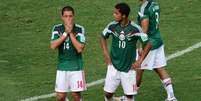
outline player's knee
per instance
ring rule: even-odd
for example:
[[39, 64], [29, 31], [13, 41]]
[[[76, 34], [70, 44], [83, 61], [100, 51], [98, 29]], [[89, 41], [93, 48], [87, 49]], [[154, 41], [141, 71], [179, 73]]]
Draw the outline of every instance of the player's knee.
[[62, 94], [58, 95], [57, 96], [57, 101], [65, 101], [66, 96], [64, 95], [60, 95]]
[[72, 96], [74, 100], [75, 101], [81, 101], [81, 97], [80, 92], [74, 92], [73, 94], [72, 92]]
[[105, 96], [107, 99], [111, 99], [113, 97], [113, 93], [111, 93], [105, 92]]
[[157, 72], [162, 72], [166, 71], [164, 67], [159, 67], [161, 68], [155, 68], [154, 71]]
[[132, 95], [126, 95], [126, 96], [125, 100], [128, 101], [134, 101], [134, 96]]
[[125, 96], [129, 99], [132, 99], [133, 97], [133, 95], [127, 95]]

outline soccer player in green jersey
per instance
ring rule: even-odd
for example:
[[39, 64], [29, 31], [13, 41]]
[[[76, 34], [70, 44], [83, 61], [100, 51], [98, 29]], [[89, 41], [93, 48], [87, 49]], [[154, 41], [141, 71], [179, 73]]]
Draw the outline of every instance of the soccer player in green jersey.
[[159, 19], [160, 11], [159, 4], [153, 0], [140, 0], [141, 4], [138, 12], [138, 16], [137, 21], [138, 19], [138, 23], [142, 28], [143, 32], [147, 34], [151, 43], [152, 43], [152, 48], [145, 59], [142, 63], [141, 67], [142, 68], [137, 71], [137, 86], [140, 87], [142, 77], [144, 69], [153, 70], [158, 74], [163, 84], [165, 89], [167, 92], [167, 99], [164, 101], [177, 101], [177, 100], [174, 95], [173, 88], [172, 84], [171, 79], [164, 67], [166, 66], [166, 60], [164, 51], [164, 47], [163, 42], [160, 35], [159, 26]]
[[84, 48], [85, 44], [85, 38], [84, 34], [85, 32], [83, 27], [79, 25], [74, 23], [74, 9], [70, 6], [66, 6], [62, 9], [61, 14], [61, 18], [63, 22], [63, 24], [59, 24], [54, 26], [52, 31], [51, 44], [51, 48], [54, 49], [58, 48], [58, 62], [57, 69], [56, 82], [55, 89], [58, 101], [65, 101], [66, 96], [66, 92], [70, 92], [72, 93], [73, 101], [81, 101], [81, 96], [80, 92], [86, 89], [86, 86], [84, 73], [83, 69], [82, 52]]
[[[145, 58], [152, 46], [149, 42], [148, 37], [147, 35], [143, 33], [141, 28], [136, 24], [135, 23], [130, 21], [128, 18], [130, 11], [130, 7], [125, 3], [119, 3], [115, 5], [115, 10], [114, 8], [113, 16], [115, 21], [111, 22], [103, 31], [101, 35], [101, 46], [103, 50], [104, 55], [107, 66], [107, 73], [106, 75], [104, 88], [105, 94], [105, 101], [116, 101], [113, 95], [116, 89], [121, 82], [121, 84], [125, 95], [124, 98], [120, 101], [134, 101], [134, 96], [137, 92], [136, 91], [136, 73], [134, 69], [135, 68], [139, 68], [139, 67], [143, 60]], [[144, 43], [146, 44], [146, 45], [142, 54], [140, 58], [136, 61], [136, 44], [138, 40], [140, 40]], [[112, 42], [111, 46], [110, 55], [109, 54], [107, 46], [107, 40], [111, 35], [112, 39]]]

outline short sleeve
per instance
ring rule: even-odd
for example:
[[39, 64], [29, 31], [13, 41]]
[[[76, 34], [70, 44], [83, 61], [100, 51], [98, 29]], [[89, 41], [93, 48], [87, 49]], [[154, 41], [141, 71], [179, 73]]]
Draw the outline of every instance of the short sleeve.
[[112, 30], [112, 25], [114, 25], [118, 23], [115, 21], [112, 22], [107, 25], [107, 27], [105, 27], [105, 28], [102, 32], [101, 36], [106, 39], [110, 37], [109, 36], [113, 33]]
[[136, 34], [135, 32], [135, 36], [137, 36], [142, 43], [147, 43], [149, 40], [148, 35], [145, 33], [143, 33], [142, 29], [139, 25], [135, 24], [132, 25], [134, 25], [136, 29], [135, 30]]
[[55, 25], [52, 30], [51, 41], [53, 41], [59, 38], [59, 32], [56, 27]]
[[148, 40], [148, 35], [144, 33], [140, 33], [139, 37], [141, 42], [145, 43], [148, 42], [149, 38]]
[[84, 34], [82, 33], [78, 33], [76, 37], [76, 38], [80, 43], [85, 44], [86, 39], [85, 38]]
[[139, 12], [138, 13], [138, 14], [140, 18], [140, 20], [147, 19], [149, 19], [149, 10], [147, 8], [148, 4], [149, 6], [148, 2], [145, 2], [140, 8]]
[[143, 14], [139, 12], [138, 12], [140, 19], [140, 20], [149, 19], [149, 18], [148, 14]]
[[102, 33], [102, 37], [106, 39], [109, 38], [109, 37], [112, 32], [109, 28], [110, 27], [106, 27], [103, 31]]

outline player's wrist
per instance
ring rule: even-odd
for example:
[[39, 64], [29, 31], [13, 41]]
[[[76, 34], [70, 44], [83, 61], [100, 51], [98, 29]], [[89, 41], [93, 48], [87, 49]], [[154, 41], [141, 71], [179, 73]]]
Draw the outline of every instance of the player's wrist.
[[141, 59], [137, 61], [139, 62], [137, 63], [142, 64], [143, 60], [144, 59]]
[[65, 32], [62, 34], [62, 36], [67, 37], [68, 34]]

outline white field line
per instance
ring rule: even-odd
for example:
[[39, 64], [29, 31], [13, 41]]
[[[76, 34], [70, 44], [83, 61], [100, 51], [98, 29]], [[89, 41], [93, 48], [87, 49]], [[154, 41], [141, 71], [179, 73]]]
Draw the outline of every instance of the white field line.
[[10, 61], [4, 60], [0, 60], [0, 63], [8, 63]]
[[165, 58], [168, 60], [170, 60], [183, 55], [186, 53], [188, 53], [194, 50], [195, 49], [200, 48], [201, 46], [201, 42], [199, 42], [183, 50], [177, 52], [168, 56], [168, 57]]
[[[55, 93], [49, 93], [51, 94], [48, 94], [37, 96], [32, 97], [25, 99], [19, 101], [36, 101], [36, 100], [48, 98], [53, 97], [57, 94]], [[104, 82], [104, 79], [100, 79], [98, 80], [97, 80], [87, 84], [87, 88], [88, 87], [94, 86], [100, 84]]]
[[[170, 60], [183, 55], [186, 53], [188, 53], [194, 50], [195, 49], [200, 48], [201, 46], [201, 42], [200, 42], [198, 43], [197, 43], [183, 50], [177, 52], [168, 56], [168, 57], [165, 58], [168, 60]], [[20, 100], [21, 101], [36, 101], [36, 100], [48, 98], [53, 97], [57, 94], [53, 93], [49, 93], [51, 94], [46, 94], [38, 96], [31, 97], [26, 99]], [[97, 80], [87, 84], [87, 87], [91, 87], [102, 83], [104, 82], [104, 77], [103, 79]]]

